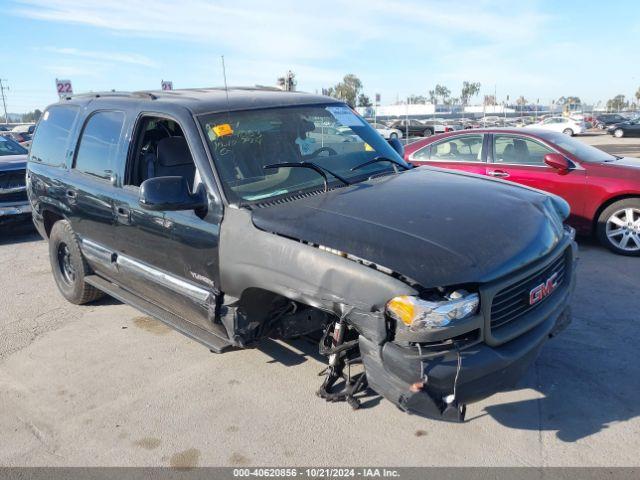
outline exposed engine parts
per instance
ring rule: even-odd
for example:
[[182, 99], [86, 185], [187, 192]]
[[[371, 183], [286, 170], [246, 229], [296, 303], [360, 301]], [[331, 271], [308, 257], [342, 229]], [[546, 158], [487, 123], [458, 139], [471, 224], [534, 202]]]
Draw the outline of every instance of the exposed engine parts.
[[[318, 375], [325, 375], [325, 379], [317, 392], [318, 396], [330, 402], [345, 401], [354, 409], [358, 409], [361, 401], [355, 396], [367, 388], [366, 374], [362, 372], [352, 375], [351, 366], [362, 363], [359, 353], [357, 334], [351, 332], [350, 328], [343, 317], [330, 325], [326, 328], [320, 341], [319, 353], [328, 357], [328, 366]], [[333, 389], [340, 380], [344, 382], [339, 388]]]

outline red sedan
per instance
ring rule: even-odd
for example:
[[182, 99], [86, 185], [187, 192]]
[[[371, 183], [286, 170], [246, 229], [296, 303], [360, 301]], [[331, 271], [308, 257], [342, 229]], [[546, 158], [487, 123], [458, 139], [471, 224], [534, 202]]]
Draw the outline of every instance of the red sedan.
[[407, 145], [405, 149], [405, 159], [416, 166], [427, 165], [470, 172], [511, 181], [556, 194], [564, 198], [572, 206], [569, 222], [580, 234], [597, 236], [602, 243], [616, 253], [640, 257], [640, 159], [613, 156], [561, 133], [531, 129], [501, 129], [497, 128], [459, 131], [429, 137]]

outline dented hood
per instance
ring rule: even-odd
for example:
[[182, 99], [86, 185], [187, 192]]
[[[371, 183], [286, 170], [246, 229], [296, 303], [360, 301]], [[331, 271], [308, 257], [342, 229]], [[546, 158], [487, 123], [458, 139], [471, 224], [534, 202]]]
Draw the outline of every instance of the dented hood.
[[447, 286], [465, 283], [487, 282], [533, 262], [551, 251], [563, 235], [562, 218], [568, 214], [568, 206], [563, 200], [538, 191], [467, 174], [426, 167], [421, 167], [399, 174], [382, 177], [309, 197], [254, 209], [251, 215], [256, 228], [295, 239], [322, 245], [348, 253], [390, 269], [414, 280], [425, 287]]

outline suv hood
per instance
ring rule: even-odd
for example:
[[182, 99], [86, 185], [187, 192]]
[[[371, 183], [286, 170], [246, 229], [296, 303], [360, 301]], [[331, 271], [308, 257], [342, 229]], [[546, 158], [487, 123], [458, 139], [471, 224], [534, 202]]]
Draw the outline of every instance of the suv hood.
[[262, 230], [338, 250], [390, 269], [414, 280], [424, 287], [437, 287], [489, 281], [529, 264], [550, 252], [559, 242], [563, 234], [562, 217], [568, 216], [568, 205], [562, 200], [539, 191], [477, 176], [427, 167], [422, 167], [398, 174], [382, 177], [306, 198], [255, 208], [252, 213], [253, 224]]

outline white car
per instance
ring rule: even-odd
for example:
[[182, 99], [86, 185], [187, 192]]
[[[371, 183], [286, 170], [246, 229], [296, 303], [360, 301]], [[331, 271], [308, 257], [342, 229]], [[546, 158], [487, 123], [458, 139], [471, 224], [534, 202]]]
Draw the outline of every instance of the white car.
[[34, 133], [35, 129], [35, 124], [22, 124], [15, 126], [12, 130], [13, 132], [20, 133], [27, 133], [31, 135]]
[[535, 128], [555, 131], [563, 133], [571, 136], [583, 134], [586, 132], [586, 126], [584, 122], [580, 120], [576, 120], [560, 116], [554, 116], [543, 119], [541, 122], [529, 125], [524, 128]]
[[395, 138], [399, 139], [403, 137], [402, 131], [398, 129], [389, 127], [389, 126], [379, 123], [371, 123], [372, 127], [385, 139]]

